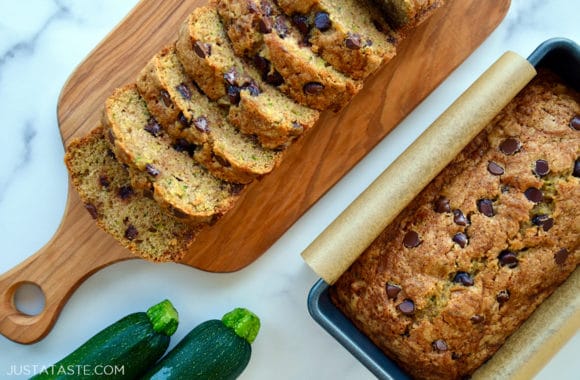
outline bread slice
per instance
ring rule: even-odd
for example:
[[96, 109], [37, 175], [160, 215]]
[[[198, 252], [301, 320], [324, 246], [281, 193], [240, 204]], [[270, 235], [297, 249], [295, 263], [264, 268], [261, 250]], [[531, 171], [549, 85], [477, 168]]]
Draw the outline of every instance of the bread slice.
[[217, 177], [230, 182], [246, 184], [272, 171], [278, 164], [282, 153], [272, 150], [263, 148], [256, 139], [248, 135], [243, 134], [226, 120], [226, 114], [216, 103], [212, 102], [198, 90], [196, 85], [186, 74], [175, 53], [174, 46], [169, 46], [153, 57], [138, 77], [136, 84], [151, 113], [173, 138], [186, 144], [196, 144], [194, 158]]
[[106, 140], [102, 126], [99, 126], [88, 135], [70, 143], [65, 154], [65, 161], [73, 184], [86, 208], [102, 229], [110, 234], [122, 245], [130, 250], [136, 255], [151, 261], [176, 261], [188, 250], [197, 233], [196, 228], [169, 215], [153, 200], [134, 190], [131, 186], [129, 174], [124, 166], [117, 161]]
[[206, 223], [214, 221], [233, 207], [243, 186], [225, 182], [215, 177], [199, 164], [166, 134], [149, 112], [144, 101], [138, 92], [134, 83], [117, 89], [106, 101], [103, 122], [108, 128], [108, 135], [117, 158], [122, 162], [145, 174], [151, 184], [153, 198], [163, 207], [171, 211], [175, 216], [193, 223]]
[[380, 12], [376, 12], [376, 5], [369, 0], [317, 0], [297, 1], [279, 0], [278, 4], [285, 14], [290, 16], [293, 23], [301, 32], [310, 45], [312, 50], [339, 71], [346, 74], [355, 79], [365, 79], [379, 68], [383, 64], [395, 56], [398, 36], [390, 27]]
[[318, 120], [319, 112], [299, 104], [283, 94], [266, 81], [275, 82], [275, 78], [262, 80], [259, 73], [242, 59], [235, 55], [215, 8], [207, 6], [196, 9], [181, 26], [176, 47], [177, 54], [187, 73], [199, 86], [202, 91], [211, 99], [229, 106], [228, 117], [229, 121], [244, 133], [255, 135], [264, 147], [272, 149], [283, 148], [310, 129]]
[[263, 76], [274, 75], [280, 77], [280, 90], [298, 102], [320, 111], [330, 109], [337, 111], [344, 107], [362, 87], [362, 82], [348, 77], [333, 68], [303, 43], [303, 38], [298, 30], [271, 0], [217, 0], [215, 1], [235, 51], [252, 59], [261, 70]]
[[446, 0], [375, 0], [375, 2], [382, 6], [389, 21], [400, 33], [407, 33], [413, 28], [417, 26], [428, 18], [433, 12], [444, 4]]

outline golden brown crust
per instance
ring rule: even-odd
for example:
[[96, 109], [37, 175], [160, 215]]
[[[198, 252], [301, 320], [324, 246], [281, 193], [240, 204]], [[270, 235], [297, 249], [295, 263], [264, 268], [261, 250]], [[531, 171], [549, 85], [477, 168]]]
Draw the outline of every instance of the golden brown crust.
[[493, 354], [534, 309], [559, 286], [580, 263], [580, 210], [577, 205], [580, 194], [580, 179], [572, 174], [580, 153], [580, 132], [570, 127], [571, 119], [580, 117], [580, 95], [561, 84], [552, 73], [543, 72], [496, 117], [496, 118], [395, 220], [331, 289], [332, 299], [357, 326], [415, 378], [458, 378], [471, 373]]

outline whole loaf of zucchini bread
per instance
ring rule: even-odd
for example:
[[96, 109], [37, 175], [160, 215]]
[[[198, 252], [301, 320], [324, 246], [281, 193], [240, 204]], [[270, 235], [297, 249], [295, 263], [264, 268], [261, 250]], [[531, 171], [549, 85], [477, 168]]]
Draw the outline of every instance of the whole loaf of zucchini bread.
[[577, 267], [580, 261], [580, 94], [567, 87], [551, 72], [542, 72], [496, 117], [494, 121], [451, 162], [371, 245], [330, 290], [333, 302], [379, 347], [416, 379], [455, 379], [469, 375], [495, 353], [508, 337]]

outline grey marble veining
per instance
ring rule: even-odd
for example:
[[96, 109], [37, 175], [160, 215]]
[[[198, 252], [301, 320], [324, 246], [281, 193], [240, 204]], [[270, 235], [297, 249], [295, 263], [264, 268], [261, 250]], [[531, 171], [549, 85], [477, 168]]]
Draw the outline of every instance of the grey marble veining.
[[[97, 273], [78, 289], [67, 304], [53, 331], [40, 343], [30, 346], [17, 345], [0, 336], [0, 378], [4, 378], [12, 365], [48, 364], [63, 356], [106, 324], [169, 296], [181, 312], [182, 323], [174, 342], [198, 322], [220, 315], [232, 306], [250, 307], [262, 317], [263, 327], [254, 347], [252, 360], [242, 379], [371, 379], [369, 372], [312, 321], [306, 310], [307, 292], [317, 278], [301, 260], [299, 253], [363, 190], [470, 84], [506, 50], [512, 50], [526, 57], [543, 41], [551, 37], [568, 37], [580, 43], [580, 2], [567, 0], [512, 0], [508, 14], [502, 23], [478, 49], [374, 150], [304, 216], [257, 262], [238, 273], [219, 275], [205, 273], [177, 265], [155, 265], [138, 261], [119, 264]], [[0, 192], [0, 273], [7, 271], [41, 248], [51, 237], [58, 226], [64, 211], [67, 188], [67, 175], [62, 160], [64, 152], [56, 118], [56, 107], [61, 88], [76, 66], [91, 50], [127, 13], [138, 0], [27, 0], [14, 2], [0, 1]], [[539, 375], [538, 379], [575, 379], [580, 371], [580, 338], [578, 334]]]

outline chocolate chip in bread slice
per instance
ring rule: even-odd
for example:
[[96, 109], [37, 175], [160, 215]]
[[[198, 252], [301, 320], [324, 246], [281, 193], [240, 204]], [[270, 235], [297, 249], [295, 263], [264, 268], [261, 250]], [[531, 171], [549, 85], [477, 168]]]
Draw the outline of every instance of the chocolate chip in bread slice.
[[276, 83], [276, 78], [261, 78], [261, 74], [239, 57], [235, 55], [215, 8], [207, 6], [195, 9], [181, 26], [176, 47], [177, 56], [183, 65], [186, 72], [209, 98], [229, 108], [228, 115], [229, 121], [244, 133], [255, 135], [264, 147], [272, 149], [283, 148], [307, 131], [315, 124], [319, 116], [317, 111], [299, 104], [278, 91], [270, 82]]
[[197, 228], [181, 221], [165, 212], [154, 200], [143, 195], [132, 187], [128, 171], [115, 157], [104, 135], [104, 130], [100, 125], [88, 135], [72, 142], [68, 145], [65, 160], [72, 182], [87, 210], [99, 226], [136, 255], [149, 260], [158, 262], [178, 260], [189, 248], [197, 233]]
[[227, 121], [226, 113], [216, 103], [212, 102], [198, 90], [197, 86], [186, 74], [178, 58], [173, 45], [164, 49], [153, 57], [139, 76], [136, 84], [151, 113], [175, 140], [185, 144], [192, 144], [195, 159], [217, 177], [230, 182], [246, 184], [272, 171], [280, 161], [281, 156], [280, 152], [262, 147], [254, 137], [242, 133]]
[[106, 101], [103, 122], [108, 128], [107, 133], [114, 151], [119, 160], [145, 174], [151, 184], [153, 198], [176, 216], [192, 223], [206, 223], [214, 221], [233, 207], [243, 186], [226, 182], [215, 177], [189, 155], [187, 151], [183, 151], [159, 125], [149, 112], [143, 99], [138, 92], [134, 83], [117, 89]]
[[228, 34], [237, 54], [242, 54], [253, 60], [256, 67], [260, 69], [264, 77], [274, 76], [281, 91], [296, 101], [320, 111], [330, 109], [337, 111], [344, 107], [362, 87], [362, 82], [351, 78], [334, 69], [331, 65], [316, 54], [305, 44], [299, 31], [282, 12], [272, 0], [216, 0], [215, 2]]
[[[390, 27], [380, 12], [376, 12], [376, 6], [369, 0], [314, 0], [298, 1], [278, 0], [277, 3], [286, 15], [290, 16], [292, 22], [299, 30], [313, 51], [339, 71], [355, 79], [365, 79], [379, 68], [382, 64], [387, 62], [395, 56], [398, 36]], [[219, 0], [232, 2], [238, 0]]]

